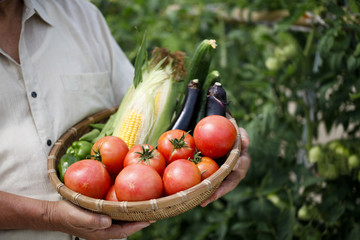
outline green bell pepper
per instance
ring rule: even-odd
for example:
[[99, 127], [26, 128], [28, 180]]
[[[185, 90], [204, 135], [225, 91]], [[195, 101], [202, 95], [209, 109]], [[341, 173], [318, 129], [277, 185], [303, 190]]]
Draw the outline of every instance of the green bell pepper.
[[70, 165], [80, 160], [79, 158], [73, 155], [69, 154], [64, 154], [61, 158], [58, 165], [59, 177], [62, 182], [64, 182], [64, 176], [67, 169]]
[[92, 145], [90, 142], [84, 141], [74, 141], [72, 144], [66, 151], [67, 154], [70, 154], [77, 157], [81, 160], [86, 159], [91, 153]]

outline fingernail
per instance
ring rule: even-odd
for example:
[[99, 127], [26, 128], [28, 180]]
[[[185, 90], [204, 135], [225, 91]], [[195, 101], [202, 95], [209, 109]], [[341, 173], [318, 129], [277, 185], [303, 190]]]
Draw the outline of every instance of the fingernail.
[[100, 224], [101, 228], [107, 228], [111, 226], [111, 221], [110, 217], [106, 216], [101, 216], [100, 219]]
[[156, 222], [156, 220], [150, 220], [149, 223], [151, 224]]

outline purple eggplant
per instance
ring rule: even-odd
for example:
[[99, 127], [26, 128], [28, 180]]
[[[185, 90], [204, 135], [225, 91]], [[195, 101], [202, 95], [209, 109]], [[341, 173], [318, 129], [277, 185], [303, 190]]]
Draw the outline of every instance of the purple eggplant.
[[177, 116], [173, 122], [172, 127], [171, 125], [170, 129], [180, 129], [186, 131], [192, 130], [190, 128], [191, 121], [193, 117], [195, 110], [196, 105], [198, 101], [200, 89], [199, 83], [200, 82], [196, 79], [190, 81], [187, 87], [187, 89], [184, 101], [182, 108]]
[[213, 115], [218, 115], [225, 116], [227, 108], [228, 103], [225, 89], [222, 87], [221, 83], [217, 82], [215, 84], [210, 87], [208, 93], [207, 97], [206, 110], [206, 116]]

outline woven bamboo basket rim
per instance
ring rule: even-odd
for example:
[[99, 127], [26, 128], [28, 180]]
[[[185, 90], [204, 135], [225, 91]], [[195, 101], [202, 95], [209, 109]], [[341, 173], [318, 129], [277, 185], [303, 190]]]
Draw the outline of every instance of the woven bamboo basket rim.
[[122, 201], [117, 202], [100, 199], [91, 198], [71, 190], [62, 183], [58, 176], [57, 166], [60, 159], [72, 142], [78, 140], [79, 137], [90, 130], [90, 124], [94, 123], [105, 122], [109, 116], [116, 112], [117, 108], [111, 108], [99, 112], [86, 118], [66, 131], [56, 142], [48, 154], [48, 177], [53, 186], [62, 197], [81, 207], [91, 211], [109, 215], [113, 220], [130, 221], [146, 221], [163, 219], [175, 216], [194, 208], [211, 196], [234, 167], [240, 155], [241, 143], [241, 138], [238, 126], [235, 120], [229, 112], [226, 117], [230, 120], [237, 130], [237, 137], [232, 149], [228, 154], [225, 161], [215, 173], [200, 183], [188, 189], [169, 196], [165, 196], [157, 199], [153, 199], [145, 201], [138, 201], [134, 202]]

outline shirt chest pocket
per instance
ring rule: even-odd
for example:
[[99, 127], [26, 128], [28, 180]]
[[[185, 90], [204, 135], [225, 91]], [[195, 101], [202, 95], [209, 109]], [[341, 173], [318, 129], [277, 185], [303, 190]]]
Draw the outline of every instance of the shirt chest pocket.
[[73, 74], [61, 75], [61, 82], [63, 89], [64, 94], [63, 101], [68, 102], [67, 106], [74, 111], [83, 116], [93, 113], [97, 111], [112, 107], [115, 105], [114, 101], [114, 97], [110, 80], [110, 74], [107, 72], [99, 72], [95, 73], [89, 73]]
[[101, 72], [97, 73], [90, 73], [74, 74], [62, 75], [61, 77], [62, 85], [65, 91], [77, 91], [81, 92], [102, 91], [108, 89], [111, 87], [109, 73], [107, 72]]

